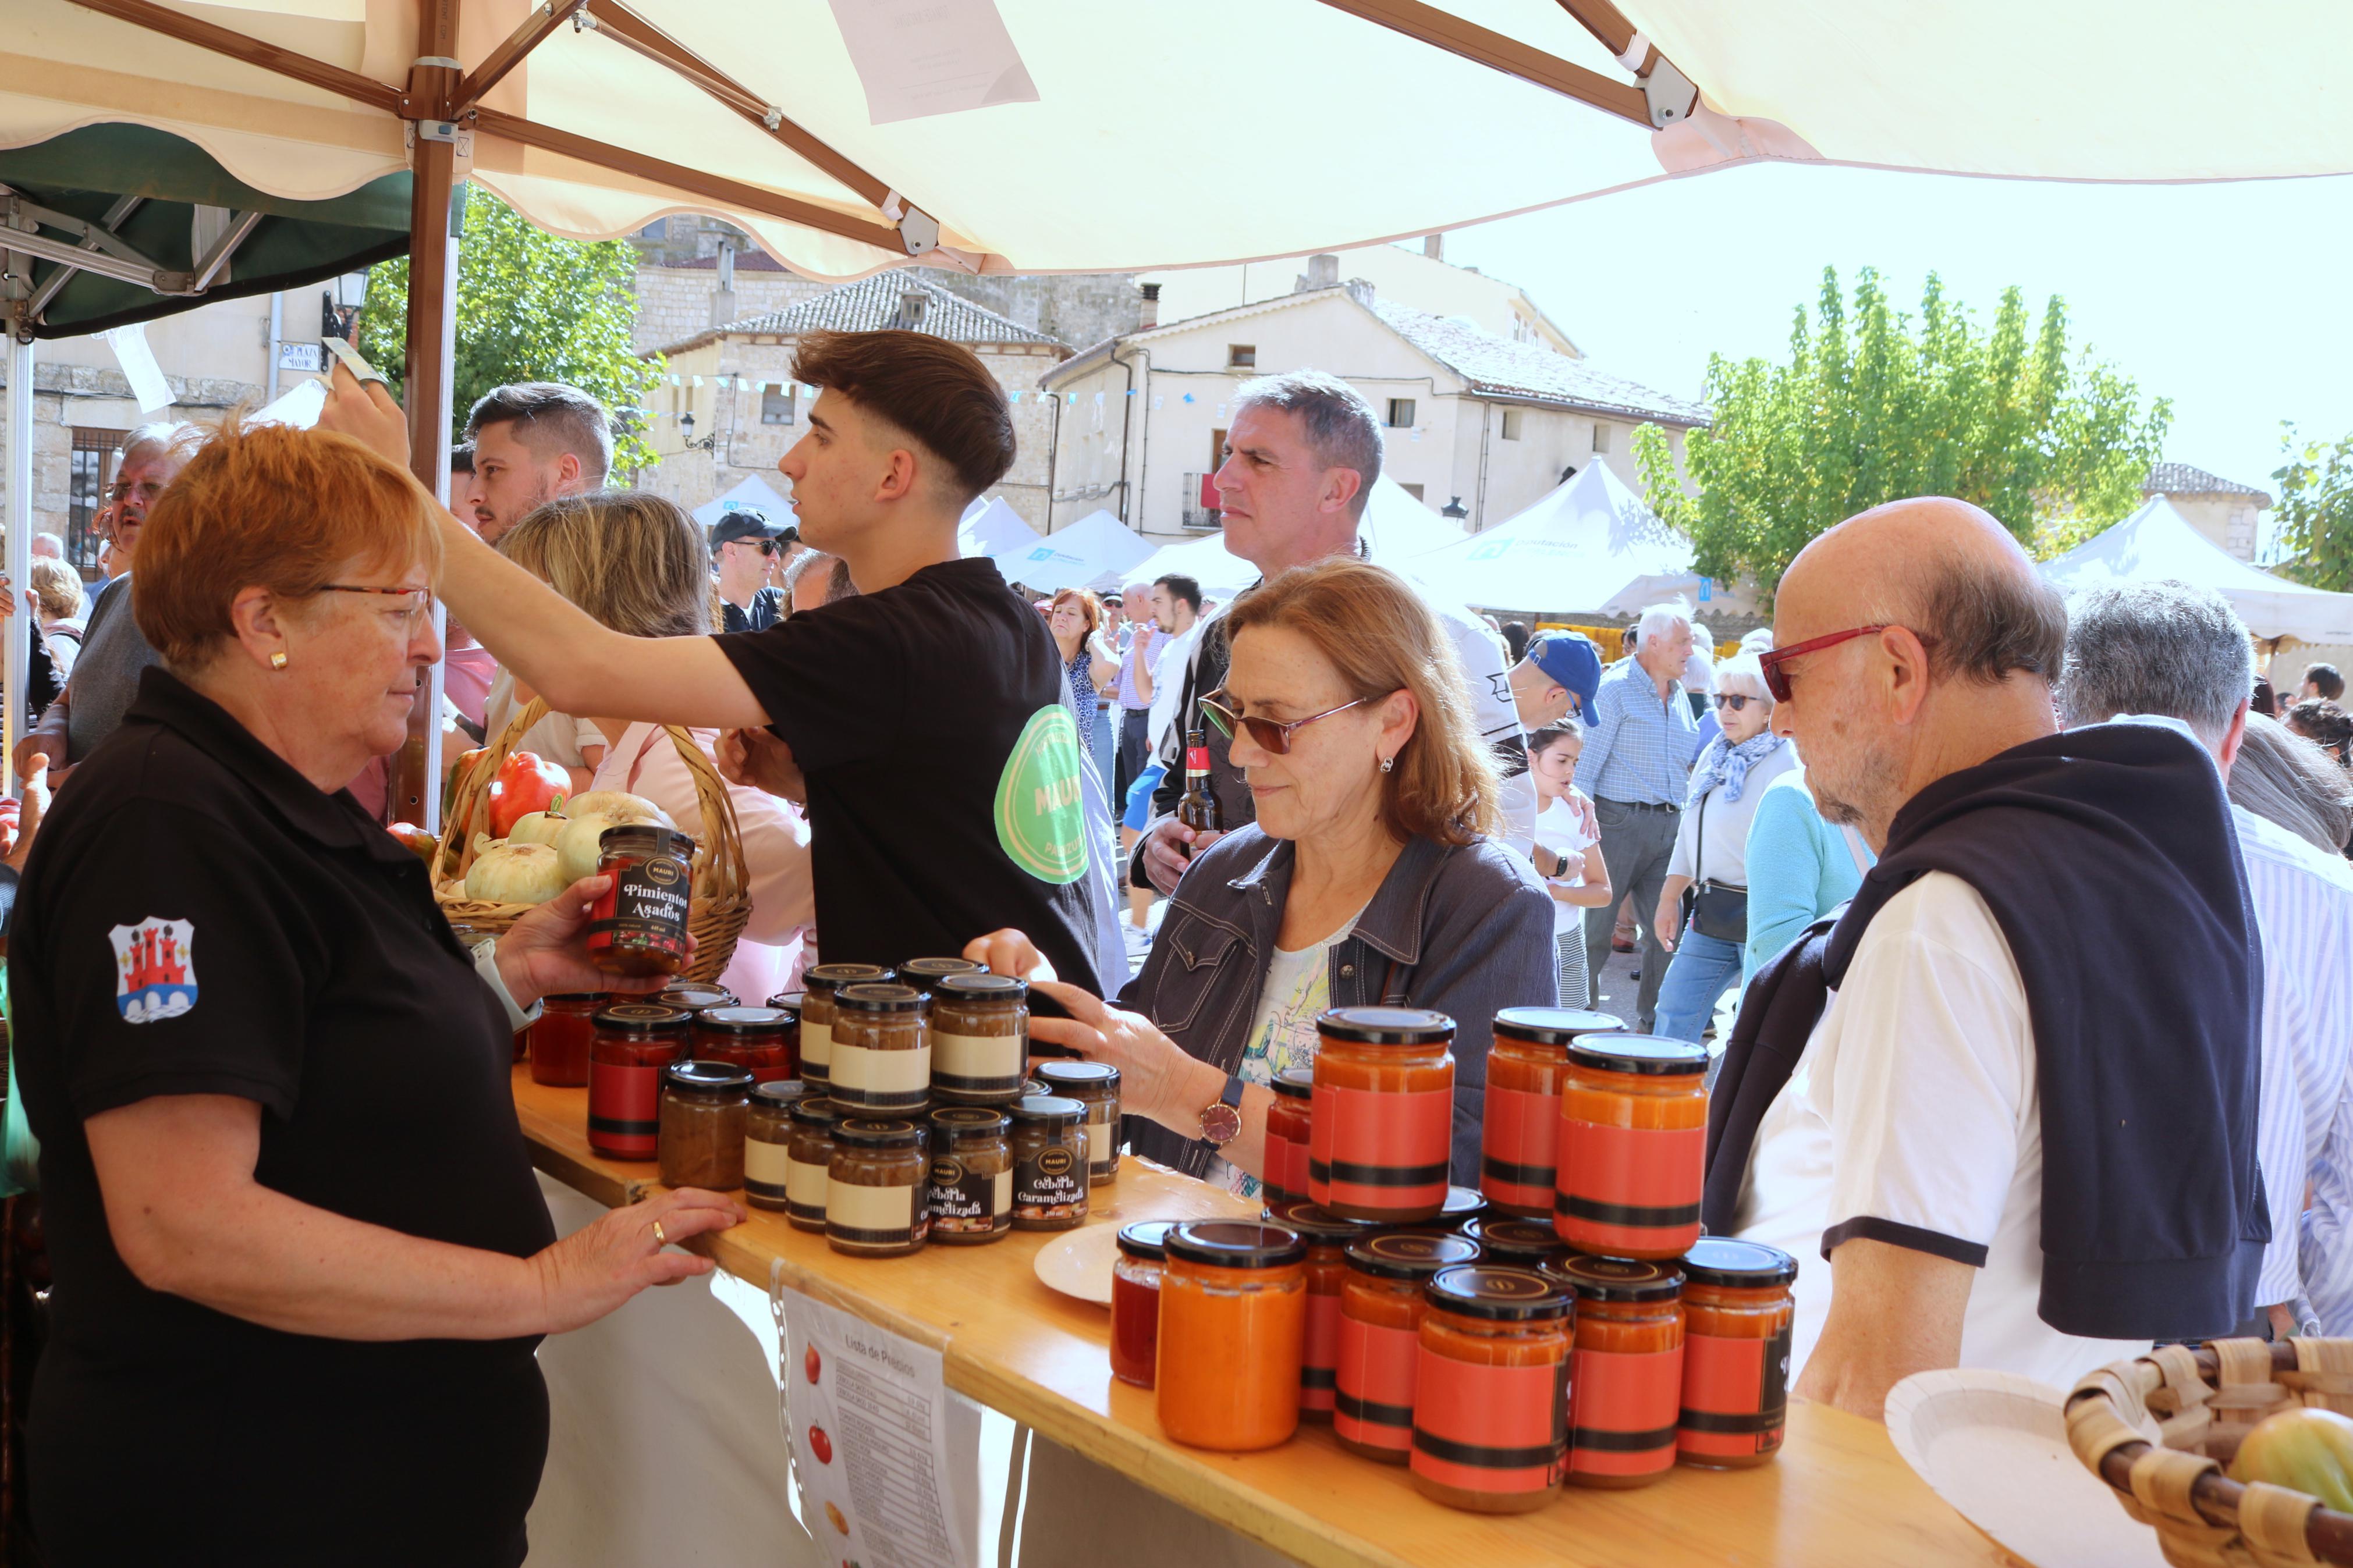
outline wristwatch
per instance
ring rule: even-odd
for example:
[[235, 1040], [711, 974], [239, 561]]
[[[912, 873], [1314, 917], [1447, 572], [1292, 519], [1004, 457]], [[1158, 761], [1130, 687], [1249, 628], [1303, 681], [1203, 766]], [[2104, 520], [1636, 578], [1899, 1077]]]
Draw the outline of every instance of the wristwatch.
[[1221, 1097], [1199, 1111], [1201, 1137], [1215, 1148], [1222, 1148], [1239, 1135], [1242, 1125], [1239, 1109], [1244, 1085], [1239, 1075], [1229, 1074]]

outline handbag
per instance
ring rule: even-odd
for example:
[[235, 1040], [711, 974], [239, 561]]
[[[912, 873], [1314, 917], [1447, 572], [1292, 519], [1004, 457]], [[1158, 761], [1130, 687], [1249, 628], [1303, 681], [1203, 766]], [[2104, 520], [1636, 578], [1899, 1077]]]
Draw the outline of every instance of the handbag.
[[[1682, 896], [1686, 924], [1698, 934], [1736, 945], [1745, 945], [1747, 932], [1747, 889], [1703, 879], [1695, 879]], [[1705, 810], [1713, 791], [1696, 805], [1694, 870], [1704, 868]]]

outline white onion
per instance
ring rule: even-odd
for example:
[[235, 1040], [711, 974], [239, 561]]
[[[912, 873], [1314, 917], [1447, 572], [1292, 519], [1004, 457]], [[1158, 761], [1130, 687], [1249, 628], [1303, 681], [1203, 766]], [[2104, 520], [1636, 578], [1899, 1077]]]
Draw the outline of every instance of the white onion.
[[670, 816], [655, 803], [645, 797], [619, 790], [589, 791], [567, 799], [562, 805], [564, 816], [575, 819], [593, 815], [607, 816], [615, 823], [650, 822], [671, 827], [677, 826]]
[[510, 831], [507, 842], [536, 844], [553, 846], [569, 819], [565, 816], [546, 812], [534, 812], [519, 818]]
[[492, 847], [478, 858], [469, 870], [464, 889], [468, 898], [491, 902], [515, 904], [541, 904], [559, 895], [575, 879], [564, 875], [557, 851], [548, 845], [509, 843]]

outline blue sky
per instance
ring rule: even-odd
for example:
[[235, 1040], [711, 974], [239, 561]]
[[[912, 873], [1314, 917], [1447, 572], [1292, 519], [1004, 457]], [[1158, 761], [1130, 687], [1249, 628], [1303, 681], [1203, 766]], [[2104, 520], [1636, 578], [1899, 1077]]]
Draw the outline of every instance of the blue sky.
[[1814, 300], [1821, 268], [1876, 266], [1897, 301], [1916, 301], [1926, 274], [1939, 272], [1948, 295], [1989, 318], [2005, 285], [2021, 285], [2034, 317], [2054, 291], [2067, 302], [2073, 345], [2087, 344], [2175, 407], [2165, 456], [2266, 489], [2280, 461], [2280, 420], [2333, 439], [2353, 429], [2353, 178], [2158, 186], [2107, 186], [1987, 180], [1770, 164], [1712, 173], [1449, 234], [1446, 258], [1519, 283], [1599, 366], [1670, 393], [1698, 395], [1709, 353], [1783, 355], [1793, 306]]

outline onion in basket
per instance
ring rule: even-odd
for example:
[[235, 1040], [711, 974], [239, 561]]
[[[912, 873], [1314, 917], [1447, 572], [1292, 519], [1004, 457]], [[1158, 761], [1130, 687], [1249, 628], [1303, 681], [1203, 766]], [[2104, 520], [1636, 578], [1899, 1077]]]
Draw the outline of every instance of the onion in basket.
[[511, 828], [507, 841], [513, 843], [532, 843], [552, 846], [568, 821], [567, 816], [551, 812], [534, 812], [519, 818]]
[[568, 881], [597, 873], [601, 851], [601, 837], [606, 829], [618, 826], [650, 823], [665, 826], [675, 826], [665, 812], [635, 796], [622, 796], [623, 801], [635, 803], [600, 811], [569, 813], [570, 820], [557, 836], [554, 843]]
[[575, 879], [564, 875], [556, 849], [547, 845], [509, 843], [492, 847], [477, 858], [469, 871], [464, 888], [468, 898], [491, 902], [512, 904], [541, 904], [559, 895]]
[[2263, 1419], [2245, 1436], [2229, 1470], [2232, 1479], [2242, 1482], [2264, 1481], [2318, 1498], [2327, 1508], [2353, 1513], [2353, 1419], [2323, 1408], [2305, 1407], [2278, 1412]]

